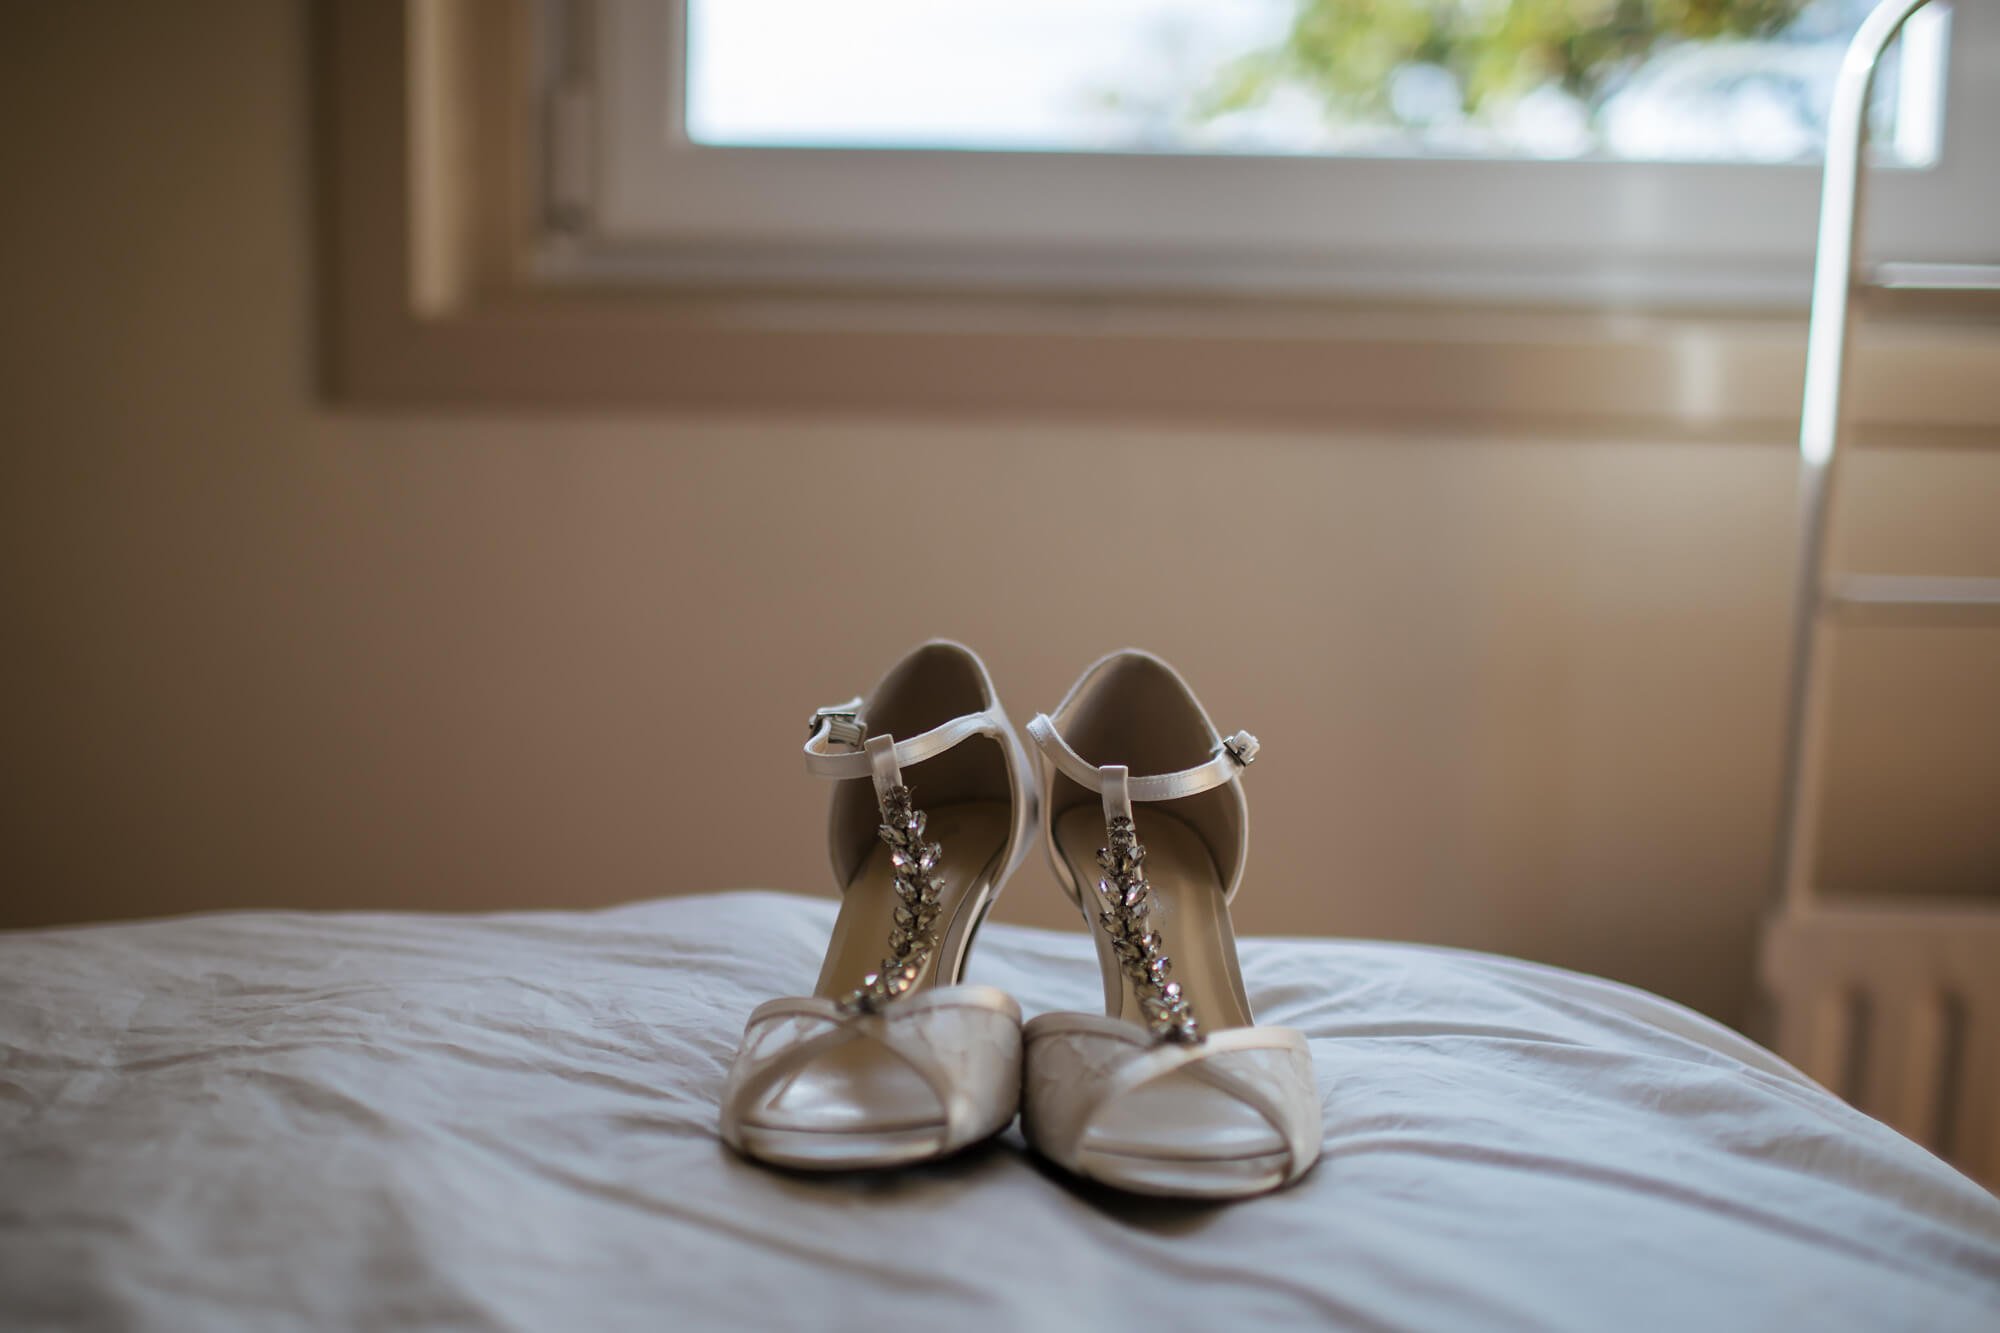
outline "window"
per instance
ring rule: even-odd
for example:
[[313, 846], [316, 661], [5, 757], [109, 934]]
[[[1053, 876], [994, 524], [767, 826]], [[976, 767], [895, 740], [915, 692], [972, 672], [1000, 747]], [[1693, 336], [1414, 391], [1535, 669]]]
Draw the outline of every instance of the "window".
[[[759, 146], [786, 133], [782, 116], [733, 124], [697, 85], [729, 66], [686, 61], [700, 12], [661, 0], [360, 0], [315, 9], [316, 115], [326, 218], [323, 384], [340, 401], [955, 415], [1198, 423], [1694, 436], [1781, 441], [1796, 434], [1804, 347], [1803, 299], [1818, 173], [1810, 164], [1617, 160], [1606, 149], [1549, 161], [1493, 137], [1475, 154], [1465, 146], [1520, 89], [1502, 89], [1441, 130], [1421, 103], [1344, 102], [1326, 142], [1225, 152], [1217, 144], [1082, 144], [1009, 149]], [[1979, 0], [1932, 34], [1945, 50], [1943, 110], [1929, 118], [1899, 71], [1882, 107], [1884, 142], [1899, 159], [1875, 214], [1918, 225], [1883, 251], [1901, 259], [1996, 258], [1993, 80], [2000, 71], [1999, 6]], [[1987, 443], [2000, 413], [1992, 294], [1888, 297], [1859, 349], [1850, 416], [1881, 440]], [[1188, 15], [1255, 6], [1263, 0], [1092, 0], [1076, 13]], [[1242, 32], [1189, 67], [1217, 69], [1270, 50], [1271, 28]], [[1244, 103], [1292, 96], [1275, 81], [1232, 90]], [[975, 19], [987, 0], [935, 0], [935, 8]], [[1094, 113], [1135, 93], [1103, 98], [1103, 75], [1087, 70]], [[1607, 102], [1616, 89], [1584, 77], [1578, 100]], [[1025, 16], [1049, 14], [1043, 0], [1008, 0]], [[858, 16], [883, 0], [825, 7]], [[725, 0], [729, 14], [774, 0]], [[969, 94], [954, 132], [966, 143]], [[1672, 0], [1694, 8], [1744, 0]]]
[[[803, 0], [600, 0], [551, 4], [551, 205], [566, 237], [544, 257], [550, 272], [653, 280], [1304, 293], [1668, 306], [1802, 304], [1807, 285], [1818, 191], [1817, 156], [1834, 69], [1869, 0], [1709, 0], [1708, 4], [1524, 5], [1485, 0], [858, 0], [834, 6]], [[1912, 21], [1878, 81], [1873, 237], [1893, 257], [1976, 263], [2000, 257], [2000, 155], [1982, 127], [2000, 124], [2000, 10], [1987, 4], [1931, 5]]]

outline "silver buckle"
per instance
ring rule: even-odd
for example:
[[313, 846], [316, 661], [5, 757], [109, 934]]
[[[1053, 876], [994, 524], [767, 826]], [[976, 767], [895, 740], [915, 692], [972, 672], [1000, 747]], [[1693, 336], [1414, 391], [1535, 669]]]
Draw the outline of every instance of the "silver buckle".
[[1232, 736], [1224, 740], [1223, 748], [1238, 765], [1246, 768], [1254, 762], [1260, 747], [1257, 738], [1249, 732], [1240, 730]]
[[828, 742], [859, 748], [866, 737], [866, 727], [858, 719], [858, 713], [850, 707], [836, 706], [815, 710], [809, 721], [808, 738], [817, 734], [823, 724], [828, 726]]

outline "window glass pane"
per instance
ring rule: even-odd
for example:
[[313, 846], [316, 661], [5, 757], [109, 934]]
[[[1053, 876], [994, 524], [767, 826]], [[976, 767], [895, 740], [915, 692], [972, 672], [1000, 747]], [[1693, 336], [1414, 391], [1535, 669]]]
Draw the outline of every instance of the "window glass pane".
[[[1833, 81], [1845, 45], [1875, 0], [838, 0], [688, 0], [688, 136], [707, 145], [1186, 153], [1417, 155], [1747, 161], [1807, 160], [1819, 154]], [[1936, 156], [1947, 11], [1935, 4], [1920, 13], [1878, 78], [1877, 140], [1893, 159], [1920, 165]]]

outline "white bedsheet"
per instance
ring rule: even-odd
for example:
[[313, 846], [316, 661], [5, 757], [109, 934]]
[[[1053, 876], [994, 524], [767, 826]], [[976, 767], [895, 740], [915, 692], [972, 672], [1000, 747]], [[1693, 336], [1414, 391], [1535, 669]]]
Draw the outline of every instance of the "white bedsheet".
[[[0, 936], [0, 1323], [10, 1328], [279, 1329], [297, 1327], [727, 1328], [1236, 1328], [1284, 1324], [1375, 1329], [2000, 1329], [2000, 1204], [1969, 1181], [1724, 1028], [1631, 988], [1495, 957], [1390, 944], [1249, 940], [1242, 957], [1263, 1017], [1310, 1033], [1325, 1105], [1325, 1158], [1295, 1189], [1232, 1207], [1198, 1207], [1132, 1200], [1078, 1185], [1026, 1156], [1015, 1131], [964, 1159], [892, 1175], [814, 1179], [739, 1162], [713, 1139], [714, 1099], [745, 1014], [760, 999], [810, 985], [833, 905], [773, 894], [722, 894], [591, 913], [479, 917], [251, 914]], [[1014, 990], [1028, 1011], [1093, 1005], [1096, 983], [1084, 936], [989, 926], [974, 955], [973, 977]]]

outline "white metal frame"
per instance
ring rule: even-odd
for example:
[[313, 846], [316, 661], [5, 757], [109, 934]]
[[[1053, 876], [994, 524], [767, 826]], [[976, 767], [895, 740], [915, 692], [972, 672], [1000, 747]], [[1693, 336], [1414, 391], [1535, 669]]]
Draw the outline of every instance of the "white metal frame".
[[1903, 896], [1873, 901], [1828, 901], [1815, 890], [1836, 630], [1856, 617], [1886, 617], [1913, 627], [1994, 622], [2000, 610], [2000, 579], [1847, 573], [1830, 570], [1829, 526], [1846, 438], [1845, 393], [1853, 319], [1881, 291], [2000, 292], [2000, 267], [1865, 262], [1860, 241], [1868, 94], [1881, 53], [1904, 22], [1930, 0], [1884, 0], [1858, 32], [1840, 73], [1830, 124], [1799, 436], [1803, 515], [1795, 605], [1795, 633], [1773, 910], [1761, 941], [1760, 976], [1774, 1002], [1775, 1042], [1781, 1055], [1991, 1187], [2000, 1188], [2000, 948], [2000, 904]]
[[[1830, 568], [1829, 526], [1845, 428], [1843, 408], [1854, 308], [1871, 291], [2000, 292], [2000, 266], [1898, 262], [1875, 266], [1865, 262], [1860, 242], [1868, 99], [1881, 55], [1904, 23], [1931, 0], [1889, 0], [1870, 15], [1854, 39], [1840, 75], [1830, 116], [1800, 427], [1800, 460], [1804, 514], [1794, 603], [1795, 629], [1783, 783], [1776, 894], [1782, 906], [1803, 909], [1812, 897], [1830, 701], [1833, 640], [1839, 619], [1872, 612], [1944, 625], [2000, 610], [2000, 579], [1833, 573]], [[1987, 212], [1980, 219], [2000, 238], [2000, 213]]]
[[[670, 282], [834, 282], [880, 287], [949, 285], [1302, 293], [1677, 307], [1798, 305], [1806, 297], [1816, 180], [1811, 166], [955, 152], [699, 147], [682, 130], [682, 4], [655, 0], [591, 0], [585, 87], [569, 90], [553, 147], [574, 234], [543, 256], [546, 276]], [[1952, 18], [1943, 155], [1934, 167], [1901, 171], [1880, 203], [1883, 234], [1899, 248], [1966, 265], [2000, 260], [2000, 230], [1979, 224], [2000, 215], [1999, 141], [1982, 129], [2000, 122], [2000, 3], [1961, 0]]]

